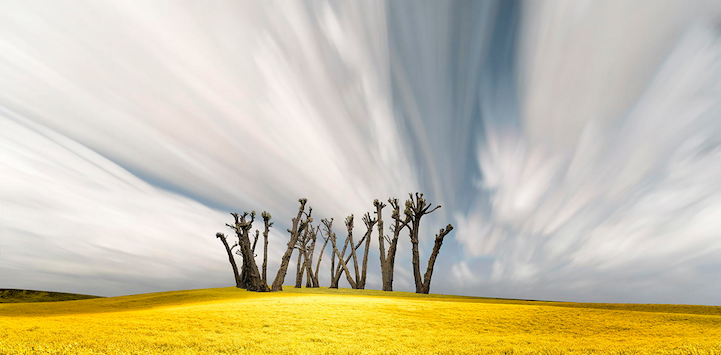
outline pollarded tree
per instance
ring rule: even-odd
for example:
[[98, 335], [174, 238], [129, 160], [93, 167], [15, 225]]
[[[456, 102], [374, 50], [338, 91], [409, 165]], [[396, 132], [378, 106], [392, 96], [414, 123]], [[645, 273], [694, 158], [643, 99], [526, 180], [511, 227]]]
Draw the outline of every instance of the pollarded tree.
[[[394, 267], [397, 248], [400, 232], [407, 227], [410, 220], [409, 216], [405, 215], [401, 219], [400, 207], [397, 199], [389, 198], [388, 201], [393, 209], [392, 218], [394, 222], [391, 226], [390, 229], [393, 234], [392, 239], [384, 235], [382, 215], [382, 210], [386, 205], [378, 200], [374, 200], [375, 211], [378, 221], [379, 243], [382, 280], [383, 285], [381, 290], [388, 291], [393, 291]], [[388, 242], [388, 249], [386, 254], [385, 243]]]
[[256, 215], [254, 210], [249, 215], [246, 211], [241, 215], [234, 213], [230, 213], [234, 218], [234, 224], [225, 224], [233, 230], [238, 238], [238, 244], [243, 260], [243, 270], [247, 278], [246, 288], [250, 291], [257, 291], [262, 292], [269, 291], [269, 287], [261, 282], [261, 276], [256, 263], [250, 241], [249, 234]]
[[302, 198], [299, 199], [300, 207], [296, 218], [292, 218], [292, 228], [287, 230], [290, 234], [290, 239], [287, 245], [287, 249], [282, 258], [281, 261], [278, 272], [271, 288], [272, 291], [282, 291], [282, 285], [287, 274], [287, 270], [293, 251], [300, 236], [312, 221], [312, 208], [309, 207], [308, 213], [305, 213], [305, 207], [308, 199]]
[[435, 238], [435, 243], [428, 262], [426, 273], [422, 277], [420, 270], [419, 250], [418, 249], [420, 224], [422, 216], [431, 213], [440, 208], [440, 205], [431, 209], [432, 205], [423, 198], [423, 194], [416, 193], [414, 198], [413, 194], [410, 194], [410, 199], [406, 201], [404, 212], [409, 220], [408, 226], [410, 231], [410, 236], [412, 247], [412, 258], [414, 277], [416, 288], [416, 293], [429, 293], [432, 274], [436, 259], [444, 239], [447, 234], [454, 228], [450, 223], [444, 228], [439, 231]]
[[[354, 219], [353, 215], [348, 216], [345, 221], [347, 232], [347, 236], [342, 251], [338, 250], [335, 233], [331, 231], [332, 220], [323, 220], [326, 236], [330, 241], [333, 249], [332, 253], [331, 272], [331, 283], [330, 288], [337, 288], [341, 275], [345, 273], [347, 281], [353, 289], [362, 289], [365, 285], [365, 279], [364, 275], [367, 271], [367, 258], [362, 262], [363, 273], [359, 270], [358, 261], [357, 250], [363, 245], [365, 241], [369, 241], [370, 235], [372, 232], [372, 227], [375, 223], [375, 219], [371, 219], [368, 213], [363, 219], [367, 226], [370, 226], [361, 240], [356, 245], [353, 239]], [[351, 274], [349, 263], [353, 258], [353, 269], [355, 273]], [[334, 264], [336, 256], [338, 259], [338, 265]], [[346, 250], [350, 250], [349, 255], [346, 256]], [[366, 250], [369, 250], [369, 244], [367, 244]]]
[[374, 218], [371, 218], [370, 213], [366, 213], [362, 219], [366, 227], [366, 232], [364, 236], [358, 244], [360, 247], [365, 239], [365, 247], [360, 278], [357, 282], [358, 289], [365, 289], [367, 274], [368, 255], [370, 250], [370, 244], [372, 231], [374, 226], [378, 220]]
[[[348, 281], [352, 288], [356, 289], [357, 285], [351, 276], [347, 266], [347, 263], [344, 259], [349, 242], [352, 238], [346, 238], [342, 251], [338, 251], [336, 234], [332, 230], [333, 218], [329, 219], [323, 219], [322, 221], [327, 238], [331, 241], [332, 248], [331, 281], [329, 288], [338, 288], [339, 280], [343, 273], [345, 273]], [[338, 257], [338, 263], [336, 266], [335, 261]], [[348, 228], [348, 219], [346, 219], [346, 225]]]

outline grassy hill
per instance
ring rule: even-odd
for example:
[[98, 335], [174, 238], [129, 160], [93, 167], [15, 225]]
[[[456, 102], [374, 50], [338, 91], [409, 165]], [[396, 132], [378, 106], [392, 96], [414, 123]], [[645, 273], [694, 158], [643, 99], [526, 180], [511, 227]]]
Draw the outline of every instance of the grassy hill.
[[483, 298], [340, 289], [296, 289], [287, 286], [282, 293], [256, 293], [230, 288], [181, 291], [50, 303], [0, 304], [0, 354], [137, 354], [215, 354], [219, 353], [276, 354], [605, 354], [721, 354], [721, 307], [668, 305], [591, 304], [503, 300]]
[[0, 289], [0, 303], [16, 303], [39, 302], [46, 302], [65, 301], [100, 298], [97, 296], [56, 292], [27, 290], [9, 289]]

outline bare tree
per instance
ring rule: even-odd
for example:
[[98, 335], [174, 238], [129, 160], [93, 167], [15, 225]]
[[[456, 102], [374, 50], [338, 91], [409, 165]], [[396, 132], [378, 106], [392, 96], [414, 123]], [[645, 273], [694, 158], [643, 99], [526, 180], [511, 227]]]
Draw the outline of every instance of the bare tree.
[[309, 227], [308, 241], [307, 239], [306, 244], [310, 243], [311, 244], [304, 249], [304, 261], [303, 263], [307, 277], [306, 278], [306, 287], [310, 288], [312, 287], [316, 288], [319, 287], [317, 275], [313, 271], [313, 259], [317, 237], [317, 234], [320, 228]]
[[[316, 287], [314, 288], [320, 287], [319, 284], [319, 270], [324, 252], [325, 249], [329, 240], [329, 238], [323, 237], [321, 233], [321, 238], [325, 239], [324, 240], [323, 246], [320, 251], [316, 265], [315, 271], [313, 274], [314, 278], [313, 287]], [[319, 225], [316, 233], [320, 233], [320, 227]]]
[[[342, 274], [345, 274], [348, 282], [353, 289], [359, 289], [365, 282], [358, 266], [357, 255], [357, 249], [363, 245], [364, 241], [368, 240], [370, 233], [367, 232], [357, 245], [353, 240], [354, 216], [352, 215], [346, 218], [345, 223], [347, 229], [348, 235], [345, 241], [342, 251], [339, 251], [336, 242], [336, 235], [331, 231], [332, 219], [323, 221], [324, 226], [327, 237], [331, 242], [333, 250], [332, 254], [331, 273], [331, 283], [330, 288], [338, 288], [338, 283]], [[355, 273], [352, 275], [348, 266], [351, 259], [353, 259]], [[350, 250], [349, 254], [346, 258], [346, 252], [350, 245]], [[334, 264], [336, 256], [338, 259], [338, 265]], [[368, 217], [369, 223], [371, 220], [369, 214]], [[362, 265], [367, 265], [367, 261]]]
[[[392, 218], [394, 222], [390, 229], [393, 234], [392, 239], [384, 234], [383, 229], [382, 210], [386, 205], [378, 200], [374, 201], [378, 223], [380, 258], [382, 278], [383, 287], [381, 288], [385, 291], [393, 291], [393, 285], [395, 259], [400, 232], [409, 225], [409, 216], [405, 215], [405, 218], [401, 218], [400, 208], [399, 206], [398, 199], [390, 198], [387, 200], [393, 209]], [[388, 249], [386, 253], [385, 245], [386, 241], [388, 244]]]
[[332, 245], [331, 257], [330, 280], [329, 288], [338, 288], [338, 284], [335, 280], [339, 279], [339, 275], [337, 279], [336, 277], [337, 271], [335, 262], [337, 249], [336, 242], [336, 236], [332, 229], [333, 218], [329, 219], [322, 219], [323, 228], [326, 236], [324, 238], [326, 243], [330, 240]]
[[440, 229], [439, 233], [435, 237], [435, 241], [433, 250], [431, 254], [427, 265], [427, 269], [424, 275], [424, 279], [420, 294], [421, 293], [428, 294], [430, 290], [431, 279], [435, 262], [438, 255], [445, 236], [453, 230], [453, 226], [449, 224], [444, 228]]
[[[352, 240], [352, 234], [346, 239], [341, 253], [337, 247], [336, 235], [332, 230], [332, 226], [333, 218], [329, 220], [326, 219], [322, 220], [327, 237], [330, 239], [333, 250], [333, 261], [337, 256], [338, 260], [338, 264], [332, 263], [335, 268], [331, 270], [331, 283], [329, 288], [338, 288], [339, 281], [342, 274], [345, 273], [348, 281], [352, 288], [357, 288], [357, 285], [355, 281], [351, 276], [349, 269], [348, 271], [347, 263], [344, 259], [345, 254], [350, 241]], [[350, 216], [351, 221], [349, 230], [352, 230], [352, 216]], [[346, 226], [349, 227], [349, 219], [346, 219]], [[352, 246], [351, 249], [355, 249]]]
[[304, 231], [302, 235], [298, 239], [296, 245], [296, 249], [298, 249], [297, 265], [296, 272], [296, 277], [295, 288], [301, 288], [303, 275], [306, 269], [306, 257], [307, 245], [309, 238], [309, 231], [313, 228], [309, 226]]
[[415, 283], [416, 287], [416, 293], [429, 293], [431, 280], [434, 264], [445, 236], [454, 228], [450, 223], [436, 235], [434, 248], [430, 256], [429, 261], [425, 275], [421, 277], [418, 245], [419, 241], [419, 234], [421, 218], [425, 215], [433, 212], [441, 207], [440, 205], [431, 209], [431, 205], [423, 198], [423, 194], [416, 193], [415, 196], [409, 193], [410, 199], [406, 201], [404, 213], [410, 221], [408, 225], [410, 230], [410, 236], [412, 247], [412, 259]]
[[[346, 272], [346, 276], [354, 289], [358, 288], [357, 284], [360, 281], [358, 277], [360, 273], [359, 270], [357, 257], [356, 250], [357, 249], [354, 245], [353, 239], [354, 219], [354, 215], [352, 214], [347, 217], [345, 222], [347, 230], [347, 237], [349, 242], [350, 250], [354, 265], [355, 277], [353, 284], [350, 282], [351, 278], [351, 274]], [[363, 242], [361, 241], [359, 245]]]
[[264, 223], [264, 230], [263, 234], [264, 238], [264, 254], [262, 268], [262, 274], [261, 278], [262, 280], [262, 284], [267, 285], [267, 270], [268, 248], [268, 240], [269, 230], [272, 226], [274, 222], [270, 222], [271, 214], [265, 211], [261, 215], [263, 219]]
[[257, 267], [250, 242], [249, 233], [252, 228], [252, 224], [255, 219], [255, 211], [253, 211], [249, 215], [246, 211], [241, 215], [234, 213], [230, 213], [234, 218], [234, 224], [225, 224], [229, 227], [234, 230], [238, 239], [238, 244], [243, 259], [244, 271], [247, 278], [247, 282], [246, 286], [249, 291], [259, 291], [261, 292], [268, 291], [268, 286], [261, 283], [260, 273]]
[[290, 234], [290, 240], [287, 246], [287, 250], [282, 257], [278, 272], [271, 288], [272, 291], [282, 291], [282, 287], [287, 271], [288, 265], [290, 261], [292, 253], [299, 238], [305, 229], [312, 220], [311, 216], [312, 208], [309, 208], [308, 214], [304, 212], [307, 201], [306, 198], [299, 199], [300, 207], [296, 218], [292, 218], [292, 228], [287, 230]]
[[362, 264], [362, 270], [360, 278], [357, 283], [358, 289], [365, 289], [367, 274], [368, 255], [370, 250], [370, 244], [373, 227], [376, 223], [378, 219], [371, 218], [370, 213], [366, 213], [362, 219], [366, 227], [366, 232], [364, 236], [358, 245], [361, 245], [365, 239], [365, 247], [363, 259]]
[[241, 279], [238, 270], [237, 265], [234, 258], [232, 250], [228, 243], [224, 234], [219, 232], [220, 233], [216, 233], [216, 238], [219, 238], [222, 242], [227, 252], [229, 259], [229, 261], [232, 267], [236, 283], [236, 287], [241, 288]]

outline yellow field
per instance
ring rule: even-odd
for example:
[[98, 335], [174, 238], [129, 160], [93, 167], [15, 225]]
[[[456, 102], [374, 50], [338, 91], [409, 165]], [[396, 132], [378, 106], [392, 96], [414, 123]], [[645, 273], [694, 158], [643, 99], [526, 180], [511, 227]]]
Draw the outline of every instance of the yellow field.
[[600, 354], [721, 354], [721, 307], [648, 305], [589, 304], [516, 301], [435, 295], [425, 296], [396, 292], [314, 289], [295, 289], [286, 286], [284, 293], [253, 293], [232, 288], [183, 291], [50, 303], [0, 304], [0, 354], [193, 354], [197, 353], [304, 354]]

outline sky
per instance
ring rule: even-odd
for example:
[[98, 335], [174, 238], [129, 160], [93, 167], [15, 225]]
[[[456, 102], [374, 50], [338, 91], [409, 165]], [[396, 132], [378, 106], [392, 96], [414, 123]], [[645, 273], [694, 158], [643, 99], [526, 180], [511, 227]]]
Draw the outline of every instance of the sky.
[[[66, 0], [57, 2], [2, 0], [0, 15], [0, 288], [38, 289], [109, 296], [182, 289], [233, 286], [233, 274], [216, 232], [229, 233], [230, 212], [269, 211], [276, 225], [270, 232], [269, 276], [272, 280], [289, 237], [286, 231], [302, 197], [308, 198], [315, 220], [335, 218], [335, 232], [343, 239], [343, 217], [373, 211], [373, 199], [404, 198], [417, 190], [442, 208], [423, 219], [420, 247], [423, 269], [437, 231], [450, 222], [456, 228], [446, 238], [433, 274], [431, 293], [568, 301], [702, 304], [721, 305], [721, 4], [716, 1], [619, 0], [459, 1], [215, 1], [211, 2]], [[394, 289], [414, 290], [409, 238], [401, 235]], [[368, 288], [381, 289], [376, 234], [369, 260]], [[319, 274], [322, 287], [330, 282], [328, 250]], [[285, 284], [294, 282], [294, 258]], [[365, 232], [361, 223], [356, 223], [355, 235]]]

